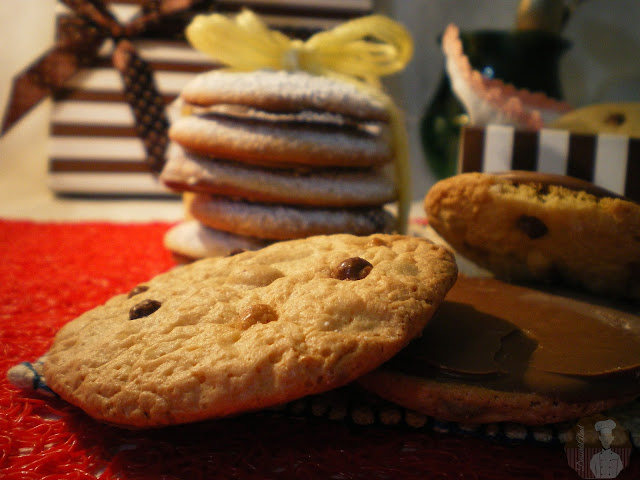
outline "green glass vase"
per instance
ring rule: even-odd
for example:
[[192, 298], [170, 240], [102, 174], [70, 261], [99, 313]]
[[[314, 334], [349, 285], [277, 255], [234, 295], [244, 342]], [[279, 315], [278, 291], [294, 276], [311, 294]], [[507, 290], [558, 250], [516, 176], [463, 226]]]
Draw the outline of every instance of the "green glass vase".
[[[459, 33], [464, 50], [473, 68], [489, 78], [496, 78], [520, 88], [525, 88], [534, 92], [542, 92], [555, 99], [563, 99], [559, 77], [559, 60], [570, 44], [558, 35], [544, 31], [506, 31], [484, 30]], [[437, 179], [445, 178], [456, 174], [459, 140], [461, 128], [469, 122], [465, 109], [452, 91], [447, 73], [444, 72], [431, 102], [428, 106], [421, 120], [420, 128], [422, 144], [428, 165]]]

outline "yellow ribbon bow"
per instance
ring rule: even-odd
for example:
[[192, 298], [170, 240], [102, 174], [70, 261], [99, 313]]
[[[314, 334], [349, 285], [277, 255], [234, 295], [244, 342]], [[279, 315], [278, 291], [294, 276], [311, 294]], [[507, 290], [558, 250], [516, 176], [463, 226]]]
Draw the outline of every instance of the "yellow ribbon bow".
[[410, 35], [402, 25], [382, 15], [371, 15], [346, 22], [330, 30], [317, 33], [305, 41], [290, 38], [282, 33], [271, 29], [254, 13], [246, 9], [233, 18], [218, 14], [196, 16], [188, 26], [185, 33], [192, 46], [235, 70], [250, 71], [267, 68], [288, 71], [303, 70], [312, 74], [339, 77], [350, 80], [382, 101], [390, 114], [395, 158], [395, 173], [398, 190], [398, 231], [406, 232], [410, 199], [409, 181], [408, 141], [402, 113], [390, 98], [382, 92], [379, 77], [401, 71], [413, 55], [413, 43]]

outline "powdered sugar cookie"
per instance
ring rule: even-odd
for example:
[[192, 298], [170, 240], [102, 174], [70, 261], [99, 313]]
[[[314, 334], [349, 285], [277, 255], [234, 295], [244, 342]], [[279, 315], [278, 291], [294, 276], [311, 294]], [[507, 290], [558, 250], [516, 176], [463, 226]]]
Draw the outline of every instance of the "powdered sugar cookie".
[[389, 168], [371, 169], [279, 169], [252, 167], [240, 163], [214, 159], [188, 153], [176, 145], [172, 145], [166, 164], [162, 172], [161, 180], [172, 189], [212, 194], [244, 199], [255, 202], [326, 206], [362, 206], [379, 205], [394, 201], [396, 197], [396, 190], [392, 173]]
[[323, 234], [348, 233], [355, 235], [368, 235], [378, 232], [391, 232], [394, 226], [394, 216], [382, 208], [308, 208], [289, 205], [275, 204], [267, 205], [236, 200], [225, 197], [196, 194], [190, 206], [190, 214], [198, 221], [212, 228], [241, 235], [273, 240], [285, 240]]
[[389, 115], [384, 105], [375, 97], [366, 93], [352, 84], [323, 76], [312, 75], [303, 71], [292, 72], [265, 70], [250, 73], [215, 70], [196, 77], [185, 86], [181, 94], [185, 102], [191, 105], [204, 107], [221, 104], [250, 106], [272, 112], [298, 112], [304, 110], [334, 113], [361, 120], [388, 122]]
[[179, 263], [183, 263], [207, 257], [220, 256], [225, 256], [237, 251], [254, 250], [262, 248], [270, 243], [261, 239], [239, 235], [210, 228], [194, 220], [188, 220], [180, 223], [168, 230], [164, 237], [164, 244], [168, 250], [172, 252]]
[[332, 125], [320, 125], [304, 123], [287, 123], [249, 119], [210, 114], [208, 115], [192, 115], [180, 118], [173, 123], [169, 130], [169, 138], [189, 151], [206, 156], [227, 159], [252, 164], [282, 167], [299, 165], [369, 167], [390, 163], [393, 157], [387, 133], [372, 135], [366, 131], [350, 127], [340, 127]]

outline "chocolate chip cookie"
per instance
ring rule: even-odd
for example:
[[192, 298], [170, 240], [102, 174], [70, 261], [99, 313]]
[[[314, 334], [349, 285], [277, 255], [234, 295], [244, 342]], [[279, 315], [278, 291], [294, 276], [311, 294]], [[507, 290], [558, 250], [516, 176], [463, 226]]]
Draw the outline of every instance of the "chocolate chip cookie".
[[429, 223], [456, 251], [504, 280], [568, 284], [598, 294], [640, 300], [640, 205], [589, 183], [571, 177], [531, 172], [506, 172], [501, 174], [466, 173], [443, 180], [434, 185], [426, 195], [424, 204]]
[[344, 235], [321, 236], [281, 243], [227, 257], [210, 258], [170, 270], [88, 312], [64, 326], [56, 336], [45, 365], [45, 378], [52, 389], [65, 399], [100, 420], [124, 426], [145, 427], [168, 425], [214, 418], [275, 405], [346, 384], [388, 360], [420, 333], [458, 276], [452, 253], [423, 239], [379, 234], [367, 237]]

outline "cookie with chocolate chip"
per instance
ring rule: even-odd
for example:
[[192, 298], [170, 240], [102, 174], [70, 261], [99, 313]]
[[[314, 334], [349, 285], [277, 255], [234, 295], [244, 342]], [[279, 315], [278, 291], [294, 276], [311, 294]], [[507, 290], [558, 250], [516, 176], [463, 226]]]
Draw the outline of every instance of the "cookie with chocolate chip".
[[275, 405], [344, 385], [387, 361], [420, 333], [456, 279], [457, 269], [450, 251], [419, 238], [378, 234], [366, 237], [343, 235], [323, 236], [278, 243], [259, 250], [203, 260], [164, 273], [86, 313], [61, 328], [45, 361], [45, 376], [50, 387], [63, 398], [100, 420], [124, 426], [149, 427], [205, 420]]
[[601, 295], [630, 298], [640, 301], [640, 205], [585, 181], [559, 175], [515, 171], [498, 174], [465, 173], [441, 181], [434, 185], [426, 195], [424, 204], [429, 223], [457, 252], [490, 271], [500, 278], [509, 280], [567, 284]]

